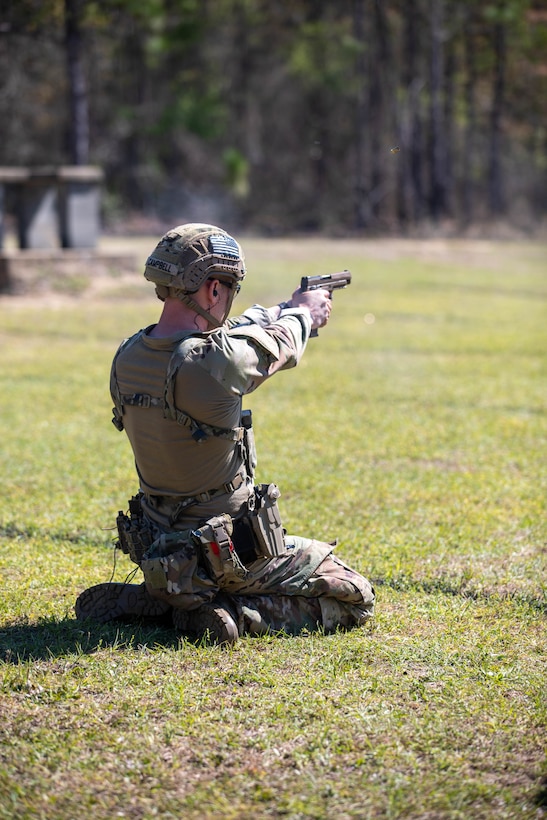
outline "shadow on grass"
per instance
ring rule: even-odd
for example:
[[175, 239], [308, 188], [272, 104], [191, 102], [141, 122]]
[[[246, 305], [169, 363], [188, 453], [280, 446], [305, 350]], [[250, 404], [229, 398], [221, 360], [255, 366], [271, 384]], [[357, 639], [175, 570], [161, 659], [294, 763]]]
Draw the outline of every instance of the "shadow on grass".
[[[14, 665], [75, 655], [89, 655], [97, 651], [108, 649], [119, 651], [135, 651], [165, 649], [176, 650], [181, 647], [181, 641], [194, 646], [211, 648], [211, 644], [204, 638], [185, 635], [174, 630], [167, 615], [164, 623], [157, 619], [155, 623], [138, 621], [119, 621], [102, 624], [90, 620], [80, 621], [72, 618], [43, 620], [37, 624], [13, 624], [0, 628], [0, 662]], [[244, 635], [247, 640], [258, 640], [262, 643], [283, 640], [294, 640], [296, 636], [283, 631], [260, 635]], [[319, 629], [315, 631], [303, 631], [298, 637], [326, 634]]]
[[541, 780], [539, 789], [534, 797], [534, 801], [537, 806], [541, 808], [547, 808], [547, 774]]
[[146, 648], [154, 649], [159, 646], [173, 649], [179, 646], [180, 637], [168, 624], [157, 621], [153, 623], [136, 622], [132, 623], [119, 621], [105, 625], [90, 621], [79, 621], [73, 618], [43, 620], [37, 624], [14, 624], [0, 628], [0, 661], [16, 664], [25, 661], [47, 660], [72, 654], [90, 654], [100, 649], [111, 648], [118, 650], [130, 650]]

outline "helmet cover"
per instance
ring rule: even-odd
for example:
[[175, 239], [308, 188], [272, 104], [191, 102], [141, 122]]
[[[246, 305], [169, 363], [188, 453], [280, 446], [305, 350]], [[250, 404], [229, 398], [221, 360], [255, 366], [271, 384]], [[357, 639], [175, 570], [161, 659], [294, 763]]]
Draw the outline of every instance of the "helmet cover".
[[156, 284], [156, 291], [160, 299], [164, 299], [169, 293], [169, 289], [184, 293], [195, 293], [208, 278], [214, 277], [234, 285], [245, 277], [245, 263], [241, 247], [226, 231], [213, 225], [198, 223], [189, 223], [174, 228], [164, 235], [151, 255], [147, 259], [144, 274], [146, 279]]

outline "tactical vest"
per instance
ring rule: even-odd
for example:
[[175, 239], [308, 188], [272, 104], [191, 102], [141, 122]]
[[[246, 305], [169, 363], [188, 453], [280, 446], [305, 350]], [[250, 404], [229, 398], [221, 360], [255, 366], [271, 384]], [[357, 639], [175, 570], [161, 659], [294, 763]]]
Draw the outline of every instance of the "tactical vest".
[[[116, 362], [120, 353], [139, 340], [154, 325], [151, 325], [122, 342], [116, 353], [112, 364], [110, 380], [110, 388], [114, 403], [112, 422], [118, 430], [123, 431], [123, 406], [162, 407], [164, 417], [190, 428], [192, 437], [198, 444], [213, 436], [240, 442], [246, 439], [252, 439], [252, 431], [251, 410], [242, 410], [240, 426], [228, 429], [210, 425], [193, 418], [183, 410], [176, 407], [174, 395], [176, 376], [184, 360], [195, 344], [196, 339], [206, 339], [209, 333], [194, 333], [179, 343], [171, 355], [166, 374], [164, 393], [162, 397], [138, 393], [122, 396], [116, 374]], [[277, 345], [259, 324], [249, 320], [248, 324], [241, 323], [229, 328], [226, 332], [230, 335], [246, 338], [258, 346], [275, 360], [278, 356]], [[256, 463], [256, 455], [254, 451], [254, 441], [249, 441], [251, 453], [250, 459]], [[250, 475], [255, 471], [249, 470]]]
[[[175, 383], [178, 371], [186, 357], [193, 347], [197, 338], [205, 338], [206, 334], [194, 334], [177, 345], [171, 356], [167, 369], [163, 396], [154, 396], [144, 393], [122, 394], [118, 382], [116, 372], [116, 363], [120, 354], [138, 341], [149, 328], [145, 328], [122, 342], [116, 353], [112, 364], [110, 378], [110, 390], [114, 402], [112, 422], [118, 431], [123, 431], [124, 427], [123, 418], [124, 406], [135, 406], [144, 408], [155, 407], [162, 407], [164, 417], [190, 429], [192, 437], [197, 443], [201, 443], [212, 436], [234, 441], [242, 441], [248, 422], [244, 418], [241, 425], [233, 428], [223, 428], [207, 424], [196, 419], [175, 405]], [[242, 413], [250, 414], [250, 410]]]
[[[145, 393], [121, 394], [116, 372], [116, 363], [120, 354], [138, 341], [151, 328], [145, 328], [122, 342], [116, 353], [112, 364], [110, 378], [110, 390], [114, 402], [112, 423], [120, 431], [124, 430], [123, 415], [125, 406], [134, 406], [144, 408], [161, 407], [164, 417], [189, 429], [193, 440], [199, 445], [209, 438], [216, 437], [235, 442], [240, 450], [241, 459], [245, 467], [246, 474], [253, 482], [257, 463], [257, 459], [251, 410], [247, 409], [240, 412], [240, 424], [231, 428], [224, 428], [208, 424], [194, 418], [175, 404], [175, 385], [177, 374], [185, 359], [195, 345], [197, 339], [206, 338], [207, 334], [193, 334], [178, 344], [171, 355], [166, 372], [163, 396], [153, 396]], [[270, 338], [255, 324], [230, 329], [228, 333], [251, 338], [273, 356], [277, 352]], [[245, 478], [245, 473], [240, 473], [236, 479], [240, 481]]]

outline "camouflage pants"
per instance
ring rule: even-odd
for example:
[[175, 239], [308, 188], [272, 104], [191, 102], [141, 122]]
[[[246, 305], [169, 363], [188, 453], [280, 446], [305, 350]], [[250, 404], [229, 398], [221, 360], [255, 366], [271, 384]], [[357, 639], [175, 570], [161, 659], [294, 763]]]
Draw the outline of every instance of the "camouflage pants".
[[326, 632], [331, 632], [339, 628], [347, 629], [363, 625], [374, 613], [374, 591], [367, 580], [344, 564], [337, 556], [331, 555], [326, 557], [309, 581], [307, 593], [313, 593], [312, 598], [301, 595], [277, 595], [271, 594], [243, 595], [237, 594], [229, 596], [238, 616], [240, 634], [264, 634], [270, 632], [284, 632], [288, 634], [296, 634], [321, 628]]
[[361, 625], [373, 615], [375, 594], [370, 582], [332, 554], [332, 546], [323, 542], [286, 535], [287, 553], [273, 558], [258, 559], [247, 566], [244, 576], [217, 570], [209, 563], [206, 573], [190, 551], [181, 551], [171, 558], [166, 566], [167, 582], [163, 589], [147, 587], [151, 594], [181, 608], [192, 609], [204, 602], [213, 600], [219, 592], [227, 596], [238, 617], [240, 634], [262, 634], [266, 632], [284, 632], [294, 634], [319, 628], [329, 631]]

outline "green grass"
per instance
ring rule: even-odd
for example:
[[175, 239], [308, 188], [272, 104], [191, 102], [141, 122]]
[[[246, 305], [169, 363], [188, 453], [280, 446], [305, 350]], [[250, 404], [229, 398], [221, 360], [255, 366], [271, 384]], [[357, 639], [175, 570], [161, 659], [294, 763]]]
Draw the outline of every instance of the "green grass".
[[[159, 306], [139, 274], [93, 296], [0, 300], [0, 411], [2, 498], [0, 516], [0, 818], [216, 818], [540, 818], [547, 807], [546, 723], [547, 369], [547, 248], [541, 245], [458, 242], [250, 241], [246, 243], [250, 275], [236, 307], [285, 298], [303, 274], [351, 268], [352, 288], [336, 294], [332, 322], [310, 346], [298, 370], [280, 375], [246, 400], [253, 409], [259, 453], [259, 479], [279, 482], [283, 517], [289, 531], [324, 539], [339, 538], [338, 555], [375, 581], [378, 613], [369, 628], [330, 636], [242, 639], [229, 651], [188, 644], [166, 628], [123, 625], [90, 627], [74, 620], [73, 602], [83, 587], [112, 577], [122, 581], [134, 566], [122, 555], [113, 566], [114, 517], [136, 488], [129, 444], [110, 424], [109, 367], [118, 340], [155, 319]], [[142, 241], [142, 258], [154, 243]]]

